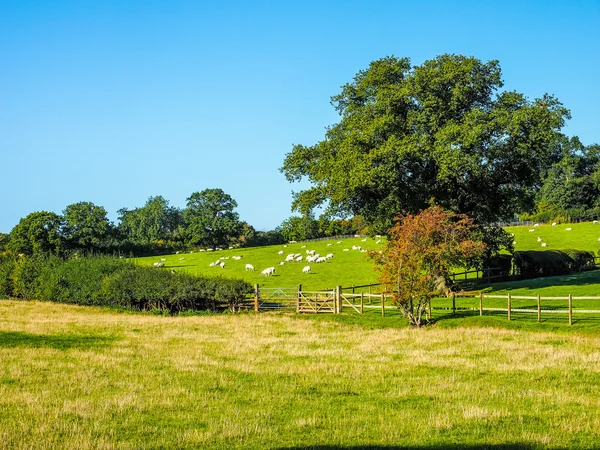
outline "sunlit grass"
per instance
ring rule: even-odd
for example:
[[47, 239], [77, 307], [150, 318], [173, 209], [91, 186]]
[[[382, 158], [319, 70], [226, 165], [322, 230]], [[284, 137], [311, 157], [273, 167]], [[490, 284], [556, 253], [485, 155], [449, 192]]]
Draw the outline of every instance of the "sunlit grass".
[[437, 326], [422, 330], [409, 330], [397, 315], [385, 317], [386, 329], [321, 319], [315, 320], [284, 314], [213, 315], [197, 317], [163, 317], [47, 303], [1, 300], [0, 305], [0, 448], [283, 448], [391, 446], [443, 446], [520, 445], [543, 448], [595, 447], [600, 440], [600, 335], [538, 332], [480, 327], [475, 324], [446, 329]]

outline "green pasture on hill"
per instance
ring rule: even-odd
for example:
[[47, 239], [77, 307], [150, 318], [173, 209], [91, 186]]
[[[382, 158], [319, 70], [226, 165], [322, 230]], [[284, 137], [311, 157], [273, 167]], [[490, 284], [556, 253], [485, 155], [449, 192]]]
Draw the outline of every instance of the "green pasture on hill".
[[[165, 258], [165, 269], [182, 270], [192, 274], [241, 278], [253, 284], [259, 284], [263, 287], [293, 287], [301, 283], [304, 290], [333, 289], [336, 285], [347, 286], [377, 283], [377, 275], [367, 253], [363, 253], [359, 250], [352, 250], [353, 246], [369, 250], [376, 250], [382, 247], [386, 239], [382, 237], [380, 245], [375, 243], [381, 239], [367, 238], [350, 238], [339, 240], [328, 240], [293, 244], [203, 252], [197, 252], [157, 257], [136, 258], [139, 263], [151, 265]], [[324, 263], [306, 263], [306, 250], [314, 250], [322, 256], [332, 253], [334, 257]], [[278, 264], [290, 253], [301, 254], [304, 259], [300, 262], [287, 262], [283, 265]], [[275, 267], [275, 275], [270, 277], [261, 276], [259, 272], [269, 267]], [[220, 259], [226, 263], [225, 269], [209, 266], [211, 262], [215, 262]], [[306, 274], [301, 271], [308, 264], [311, 268], [311, 273]], [[254, 265], [255, 271], [245, 271], [246, 264]], [[242, 260], [233, 260], [231, 256], [242, 256]], [[282, 255], [277, 254], [282, 251]]]
[[[293, 287], [301, 283], [305, 290], [329, 289], [339, 285], [346, 287], [358, 285], [377, 283], [377, 273], [373, 269], [373, 264], [366, 254], [356, 250], [352, 250], [352, 246], [360, 246], [365, 249], [376, 250], [382, 247], [385, 237], [380, 244], [374, 243], [380, 239], [366, 238], [349, 238], [337, 245], [338, 240], [330, 240], [273, 246], [224, 250], [212, 252], [198, 252], [156, 257], [135, 258], [139, 263], [150, 265], [165, 258], [165, 269], [183, 270], [193, 274], [244, 279], [253, 284], [259, 284], [264, 287]], [[515, 250], [549, 250], [574, 249], [591, 251], [595, 253], [600, 249], [600, 225], [589, 223], [561, 224], [554, 227], [544, 224], [537, 227], [506, 227], [507, 231], [514, 234]], [[314, 250], [322, 255], [333, 253], [335, 257], [325, 263], [318, 264], [305, 262], [306, 250]], [[303, 257], [303, 261], [278, 265], [290, 253], [300, 253]], [[260, 276], [260, 271], [270, 266], [275, 267], [275, 275], [271, 277]], [[226, 264], [225, 270], [218, 267], [209, 267], [210, 263], [223, 258], [229, 258], [224, 260]], [[249, 263], [255, 267], [255, 272], [247, 272], [244, 266]], [[311, 265], [311, 274], [304, 274], [301, 270], [307, 265]], [[235, 255], [239, 255], [243, 258], [238, 261], [231, 259]], [[535, 287], [535, 281], [528, 280], [525, 282]], [[542, 247], [538, 237], [548, 246]], [[284, 255], [278, 255], [278, 251], [283, 251]], [[597, 288], [588, 286], [590, 291]], [[596, 291], [600, 296], [600, 288]], [[344, 252], [344, 247], [350, 250]]]
[[0, 448], [190, 448], [216, 449], [383, 448], [505, 448], [534, 449], [595, 448], [600, 440], [599, 332], [571, 333], [500, 328], [501, 320], [491, 317], [444, 320], [449, 327], [436, 326], [418, 330], [408, 329], [398, 315], [370, 319], [376, 326], [351, 322], [357, 315], [332, 316], [310, 317], [277, 313], [220, 314], [188, 317], [168, 317], [116, 312], [109, 309], [27, 301], [0, 300]]

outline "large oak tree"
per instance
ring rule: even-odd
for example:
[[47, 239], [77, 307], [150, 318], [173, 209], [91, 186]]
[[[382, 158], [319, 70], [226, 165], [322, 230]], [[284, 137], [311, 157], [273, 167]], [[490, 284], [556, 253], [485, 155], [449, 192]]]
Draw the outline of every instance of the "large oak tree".
[[388, 57], [372, 62], [368, 69], [361, 71], [332, 98], [332, 103], [341, 116], [340, 122], [328, 128], [322, 141], [310, 146], [296, 145], [286, 156], [281, 170], [290, 182], [308, 179], [312, 186], [295, 194], [293, 208], [305, 214], [317, 207], [325, 207], [326, 212], [339, 216], [362, 215], [381, 232], [389, 229], [397, 212], [404, 211], [415, 213], [427, 207], [431, 200], [447, 209], [472, 216], [479, 222], [488, 223], [533, 207], [534, 194], [539, 188], [541, 176], [555, 159], [552, 144], [570, 113], [556, 98], [548, 95], [532, 100], [520, 93], [502, 91], [501, 69], [497, 61], [483, 62], [476, 58], [446, 54], [414, 67], [407, 58]]

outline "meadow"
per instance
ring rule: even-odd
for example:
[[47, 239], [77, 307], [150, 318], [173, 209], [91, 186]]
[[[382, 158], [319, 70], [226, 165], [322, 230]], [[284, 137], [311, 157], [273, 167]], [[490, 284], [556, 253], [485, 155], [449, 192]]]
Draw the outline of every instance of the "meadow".
[[[213, 252], [198, 252], [158, 257], [135, 258], [138, 263], [149, 265], [160, 261], [160, 257], [165, 259], [165, 267], [195, 274], [241, 278], [253, 284], [259, 284], [263, 287], [294, 287], [301, 283], [305, 290], [329, 289], [339, 285], [346, 287], [377, 283], [377, 273], [373, 269], [373, 263], [366, 254], [351, 248], [360, 245], [363, 249], [378, 250], [385, 244], [385, 237], [379, 245], [375, 243], [381, 239], [365, 238], [351, 238], [340, 241], [330, 240], [273, 246], [224, 250]], [[507, 231], [514, 234], [515, 250], [553, 250], [572, 249], [592, 251], [595, 255], [600, 247], [600, 225], [587, 222], [575, 224], [561, 224], [554, 227], [545, 224], [538, 227], [506, 227]], [[333, 253], [333, 259], [321, 264], [309, 263], [305, 262], [306, 250], [314, 250], [322, 255]], [[300, 253], [303, 257], [303, 261], [278, 265], [290, 253]], [[260, 276], [260, 271], [270, 266], [275, 267], [275, 275], [271, 277]], [[226, 257], [226, 268], [210, 267], [210, 263]], [[600, 288], [596, 287], [596, 279], [590, 289], [596, 293], [584, 295], [600, 295]], [[311, 265], [311, 274], [302, 274], [302, 268], [307, 265]], [[244, 266], [249, 263], [257, 269], [252, 272], [246, 271]], [[230, 258], [235, 255], [243, 257], [239, 262]], [[546, 242], [546, 247], [541, 247], [541, 242]], [[278, 251], [284, 251], [283, 255], [278, 255]]]
[[487, 328], [457, 323], [451, 328], [407, 329], [397, 317], [385, 317], [386, 327], [371, 328], [319, 318], [279, 314], [223, 314], [187, 317], [167, 317], [127, 313], [93, 307], [0, 300], [0, 448], [210, 448], [399, 448], [595, 448], [600, 439], [600, 335]]

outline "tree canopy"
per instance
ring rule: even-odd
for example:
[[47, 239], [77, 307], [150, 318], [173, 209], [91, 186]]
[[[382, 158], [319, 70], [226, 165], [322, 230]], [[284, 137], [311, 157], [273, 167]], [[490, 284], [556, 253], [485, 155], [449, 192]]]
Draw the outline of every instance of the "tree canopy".
[[64, 222], [63, 231], [63, 236], [70, 248], [90, 250], [99, 248], [106, 240], [109, 236], [112, 230], [111, 225], [107, 217], [107, 213], [104, 207], [98, 206], [91, 202], [79, 202], [67, 206], [63, 212], [63, 218]]
[[445, 54], [413, 67], [408, 58], [387, 57], [373, 62], [331, 99], [342, 120], [328, 128], [322, 141], [310, 146], [296, 145], [286, 156], [281, 170], [291, 183], [306, 178], [313, 186], [294, 195], [293, 209], [305, 213], [324, 205], [327, 213], [340, 216], [361, 215], [378, 230], [385, 231], [392, 225], [394, 215], [400, 211], [416, 212], [426, 207], [431, 200], [447, 209], [468, 214], [480, 222], [490, 222], [533, 207], [535, 191], [539, 188], [540, 178], [553, 161], [553, 142], [570, 113], [556, 98], [549, 95], [533, 100], [520, 93], [503, 91], [499, 61], [484, 62], [472, 57]]
[[187, 207], [184, 212], [187, 233], [186, 240], [188, 244], [210, 246], [227, 245], [240, 235], [243, 226], [239, 219], [239, 215], [234, 210], [238, 203], [221, 189], [206, 189], [200, 192], [193, 193], [187, 200]]
[[37, 253], [60, 252], [63, 242], [61, 234], [61, 229], [63, 222], [62, 217], [52, 212], [42, 211], [34, 212], [21, 219], [19, 223], [11, 230], [9, 242], [6, 244], [6, 248], [16, 253], [32, 254]]

